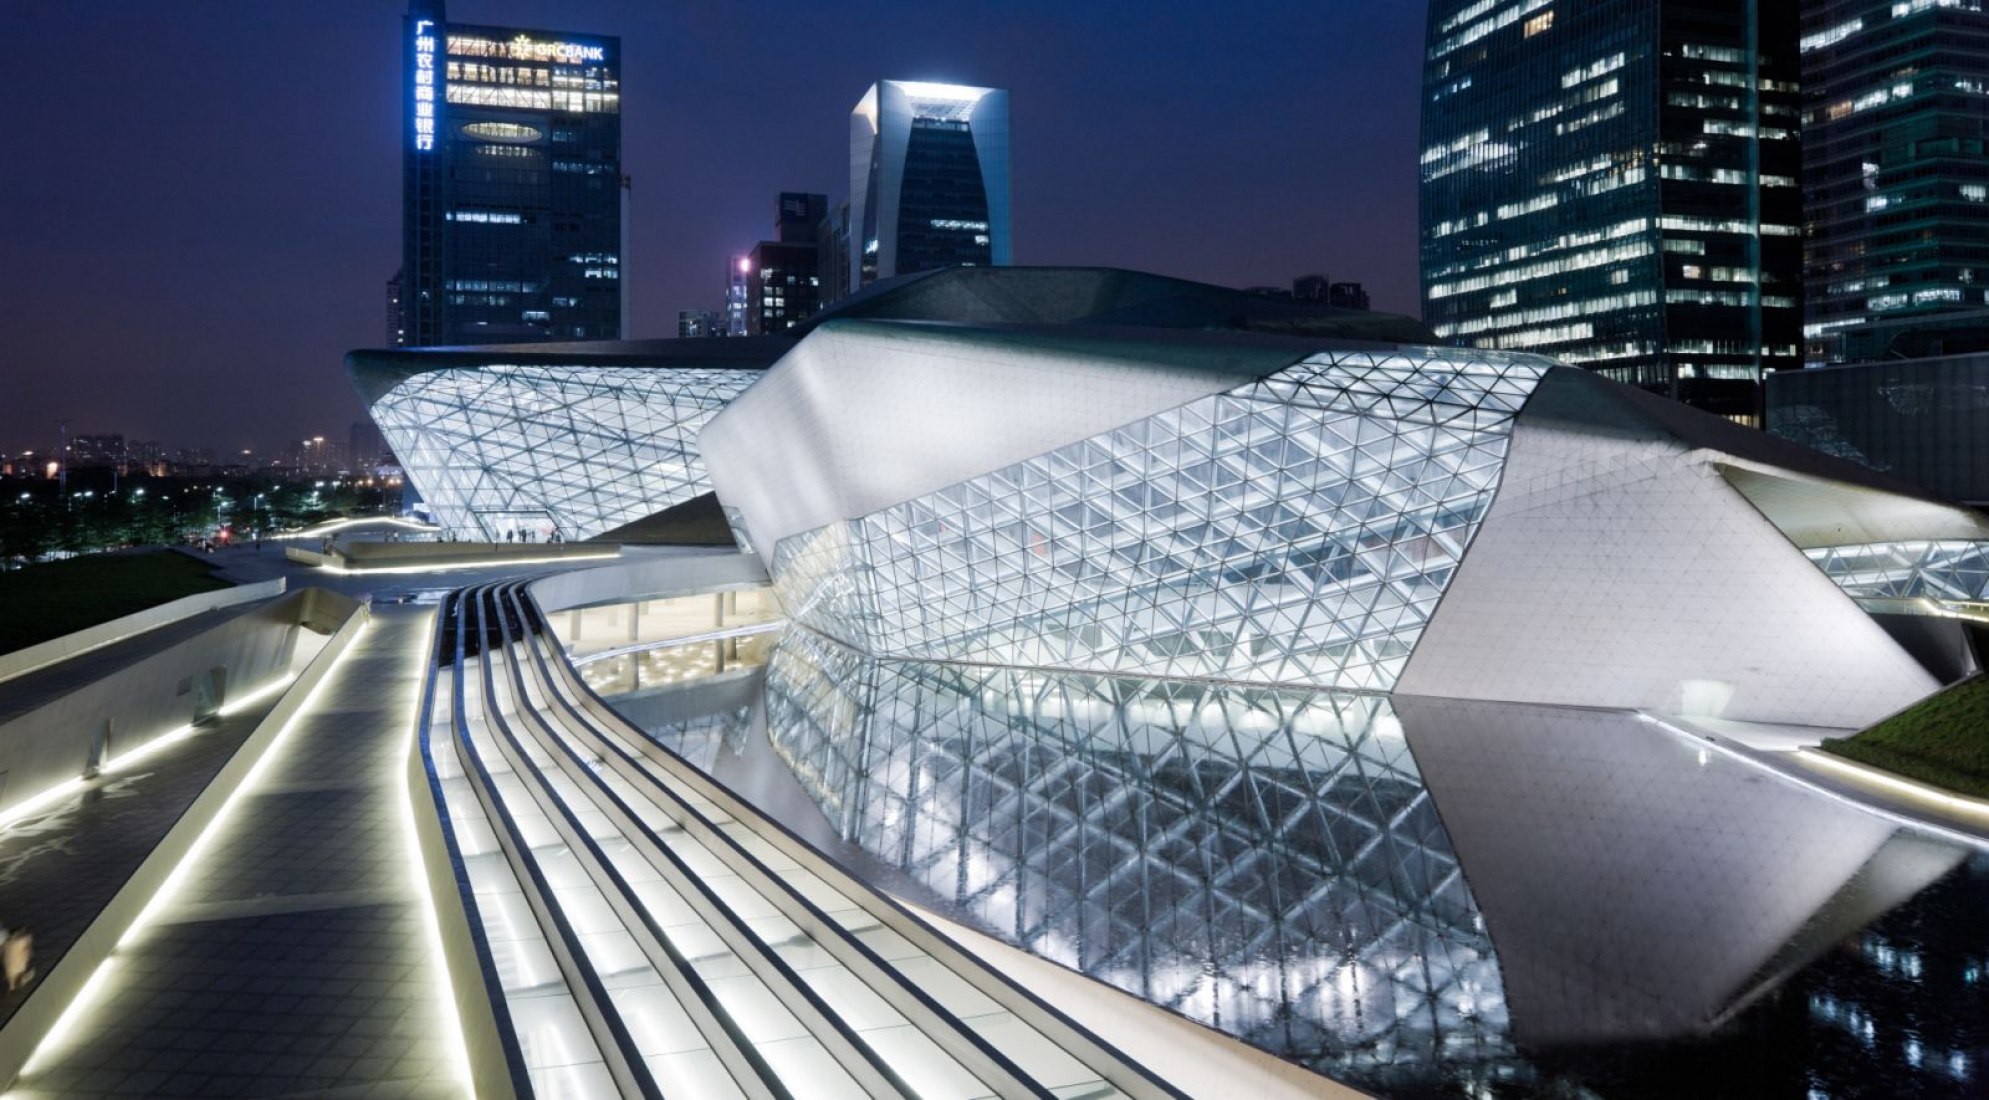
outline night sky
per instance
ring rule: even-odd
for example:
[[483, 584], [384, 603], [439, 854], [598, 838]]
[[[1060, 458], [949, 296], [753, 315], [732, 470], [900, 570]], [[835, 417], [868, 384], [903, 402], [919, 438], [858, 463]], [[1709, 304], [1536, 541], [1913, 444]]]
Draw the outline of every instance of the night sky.
[[[1419, 0], [1309, 0], [1295, 3], [913, 2], [836, 3], [735, 0], [450, 0], [452, 20], [620, 35], [623, 44], [623, 160], [634, 181], [629, 277], [634, 338], [673, 336], [678, 309], [718, 307], [726, 259], [769, 234], [778, 190], [847, 194], [847, 113], [876, 78], [943, 80], [1012, 90], [1015, 258], [1018, 263], [1115, 265], [1231, 285], [1282, 283], [1309, 271], [1366, 283], [1377, 309], [1416, 313], [1416, 144], [1422, 4]], [[339, 438], [364, 412], [341, 367], [345, 350], [384, 344], [384, 284], [400, 263], [401, 19], [406, 4], [386, 1], [65, 0], [7, 5], [10, 139], [0, 172], [1, 451], [49, 445], [61, 416], [79, 433], [113, 432], [185, 446], [269, 450], [313, 433]]]

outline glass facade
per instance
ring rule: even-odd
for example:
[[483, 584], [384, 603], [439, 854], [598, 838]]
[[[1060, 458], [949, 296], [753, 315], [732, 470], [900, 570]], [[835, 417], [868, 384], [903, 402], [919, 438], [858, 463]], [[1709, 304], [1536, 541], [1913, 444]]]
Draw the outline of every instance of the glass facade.
[[791, 242], [764, 241], [755, 246], [749, 257], [747, 318], [749, 336], [782, 333], [820, 310], [820, 280], [817, 274], [818, 250], [813, 241]]
[[1816, 548], [1804, 553], [1849, 594], [1860, 599], [1895, 600], [1918, 599], [1976, 602], [1989, 598], [1989, 543], [1963, 540], [1921, 540], [1877, 544]]
[[618, 38], [443, 23], [439, 6], [418, 5], [408, 19], [407, 136], [404, 153], [404, 261], [400, 278], [401, 344], [421, 346], [618, 338], [622, 333], [622, 184]]
[[1516, 413], [1550, 364], [1533, 357], [1411, 350], [1324, 352], [1279, 372], [865, 516], [781, 539], [771, 557], [777, 591], [794, 619], [873, 655], [1360, 689], [1392, 688], [1494, 496]]
[[[1893, 357], [1887, 347], [1864, 347], [1843, 330], [1873, 320], [1891, 321], [1989, 306], [1989, 159], [1985, 155], [1985, 110], [1989, 110], [1989, 15], [1980, 3], [1877, 0], [1816, 0], [1802, 5], [1803, 173], [1808, 235], [1805, 258], [1806, 338], [1809, 360], [1817, 363]], [[1884, 342], [1890, 344], [1900, 329], [1895, 323]]]
[[1313, 1069], [1371, 1087], [1403, 1075], [1422, 1083], [1439, 1072], [1470, 1078], [1472, 1063], [1511, 1058], [1501, 976], [1479, 912], [1389, 701], [1380, 695], [1307, 693], [1135, 678], [1047, 676], [1025, 670], [875, 661], [805, 631], [791, 631], [776, 648], [764, 696], [772, 745], [822, 807], [838, 834], [935, 893], [940, 904], [1003, 940]]
[[1978, 505], [1989, 502], [1989, 354], [1848, 365], [1781, 373], [1768, 384], [1768, 429], [1775, 434], [1835, 456], [1855, 461], [1916, 485], [1939, 497]]
[[402, 381], [372, 406], [372, 415], [442, 527], [462, 537], [502, 541], [511, 530], [577, 541], [633, 521], [711, 490], [695, 438], [702, 425], [761, 376], [758, 370], [506, 365], [424, 371]]
[[1465, 346], [1541, 352], [1732, 418], [1759, 422], [1761, 376], [1800, 363], [1800, 207], [1795, 17], [1792, 4], [1663, 0], [1434, 0], [1429, 9], [1422, 124], [1421, 234], [1424, 317], [1441, 338]]
[[968, 120], [920, 117], [913, 120], [907, 147], [897, 227], [897, 272], [903, 274], [955, 265], [985, 265], [992, 261], [986, 191]]

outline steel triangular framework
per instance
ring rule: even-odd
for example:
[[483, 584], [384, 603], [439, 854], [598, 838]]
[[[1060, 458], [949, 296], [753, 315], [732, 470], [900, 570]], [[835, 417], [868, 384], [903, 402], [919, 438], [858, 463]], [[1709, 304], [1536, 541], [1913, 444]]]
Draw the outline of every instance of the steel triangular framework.
[[1392, 688], [1496, 491], [1516, 413], [1548, 366], [1541, 359], [1419, 349], [1394, 352], [1344, 351], [1316, 355], [1283, 371], [855, 519], [780, 540], [772, 567], [783, 603], [797, 620], [874, 655], [1371, 690]]
[[772, 742], [844, 838], [923, 884], [945, 909], [1011, 943], [1319, 1071], [1373, 1085], [1441, 1063], [1486, 1068], [1512, 1057], [1502, 977], [1481, 917], [1387, 697], [870, 659], [806, 630], [791, 630], [776, 648], [767, 678], [767, 725]]
[[403, 381], [373, 406], [373, 417], [442, 526], [461, 537], [502, 539], [506, 532], [525, 528], [579, 540], [636, 520], [710, 490], [710, 481], [695, 446], [698, 429], [762, 374], [751, 370], [499, 365], [426, 371]]
[[1989, 543], [1964, 540], [1912, 540], [1895, 542], [1828, 547], [1805, 550], [1805, 554], [1849, 595], [1861, 599], [1939, 599], [1973, 602], [1989, 599]]

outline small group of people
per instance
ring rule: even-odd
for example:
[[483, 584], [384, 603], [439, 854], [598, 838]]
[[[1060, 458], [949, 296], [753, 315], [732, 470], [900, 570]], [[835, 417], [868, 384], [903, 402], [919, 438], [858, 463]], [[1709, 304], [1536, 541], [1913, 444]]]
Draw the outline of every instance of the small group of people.
[[7, 931], [4, 941], [0, 941], [0, 970], [4, 970], [7, 992], [12, 992], [32, 982], [35, 976], [35, 971], [32, 965], [32, 933], [23, 925]]
[[[515, 542], [528, 543], [540, 541], [540, 537], [538, 532], [529, 528], [507, 529], [504, 535], [507, 543]], [[555, 527], [544, 541], [551, 543], [564, 543], [563, 534]]]

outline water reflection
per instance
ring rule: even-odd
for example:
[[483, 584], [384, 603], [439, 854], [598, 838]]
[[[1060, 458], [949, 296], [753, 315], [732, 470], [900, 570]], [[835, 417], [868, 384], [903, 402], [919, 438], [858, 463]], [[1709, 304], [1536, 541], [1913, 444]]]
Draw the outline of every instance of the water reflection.
[[1845, 803], [1814, 794], [1626, 713], [1401, 697], [1396, 706], [1488, 922], [1505, 974], [1516, 1036], [1536, 1045], [1670, 1037], [1709, 1032], [1830, 945], [1912, 896], [1960, 862], [1964, 852], [1954, 845], [1921, 838]]
[[775, 646], [765, 684], [766, 735], [838, 835], [931, 891], [953, 915], [1016, 944], [1351, 1084], [1391, 1095], [1970, 1095], [1983, 1061], [1989, 968], [1978, 929], [1989, 910], [1989, 863], [1960, 864], [1965, 853], [1723, 757], [1631, 714], [871, 660], [796, 629]]

